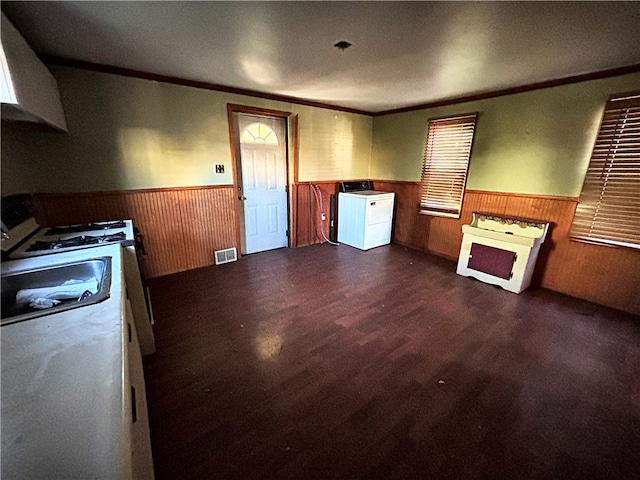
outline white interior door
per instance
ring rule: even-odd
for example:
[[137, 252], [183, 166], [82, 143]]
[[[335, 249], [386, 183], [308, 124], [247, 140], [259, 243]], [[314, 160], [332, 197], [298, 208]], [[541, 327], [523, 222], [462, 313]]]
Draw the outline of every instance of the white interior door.
[[270, 118], [239, 114], [238, 123], [240, 134], [241, 191], [239, 197], [243, 199], [244, 225], [244, 253], [255, 253], [287, 246], [287, 231], [288, 227], [287, 208], [287, 188], [285, 119]]

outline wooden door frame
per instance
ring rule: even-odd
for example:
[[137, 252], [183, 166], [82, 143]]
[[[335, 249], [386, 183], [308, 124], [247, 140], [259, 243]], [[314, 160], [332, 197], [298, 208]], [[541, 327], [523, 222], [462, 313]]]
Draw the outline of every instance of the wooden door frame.
[[[293, 132], [290, 132], [290, 128], [289, 121], [292, 116], [291, 112], [275, 110], [236, 104], [227, 104], [227, 108], [233, 179], [234, 199], [237, 198], [239, 184], [237, 166], [237, 161], [236, 140], [241, 132], [235, 132], [235, 125], [233, 119], [234, 113], [280, 118], [285, 120], [286, 124], [286, 145], [285, 152], [286, 174], [287, 196], [287, 223], [289, 234], [287, 240], [287, 244], [288, 248], [295, 244], [292, 240], [292, 235], [295, 230], [294, 225], [295, 220], [292, 214], [292, 194], [291, 181], [289, 175], [289, 146], [291, 145], [293, 149], [293, 162], [294, 182], [297, 182], [298, 144], [298, 130], [297, 115], [293, 117]], [[239, 201], [235, 201], [236, 231], [236, 245], [242, 246], [241, 229], [240, 223], [242, 214]], [[239, 248], [238, 255], [242, 255], [241, 248]]]

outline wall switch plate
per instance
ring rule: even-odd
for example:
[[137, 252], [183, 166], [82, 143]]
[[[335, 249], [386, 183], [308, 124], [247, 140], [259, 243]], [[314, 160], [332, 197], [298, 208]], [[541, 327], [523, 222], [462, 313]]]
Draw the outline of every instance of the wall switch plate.
[[216, 164], [215, 169], [217, 174], [218, 173], [224, 173], [224, 165], [222, 164]]

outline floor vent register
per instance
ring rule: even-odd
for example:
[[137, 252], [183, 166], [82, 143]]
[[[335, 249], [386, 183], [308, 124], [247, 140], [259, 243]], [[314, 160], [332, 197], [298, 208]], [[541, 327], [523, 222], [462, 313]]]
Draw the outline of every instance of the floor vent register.
[[237, 252], [235, 247], [226, 249], [220, 250], [214, 252], [215, 264], [218, 265], [236, 261], [237, 259]]

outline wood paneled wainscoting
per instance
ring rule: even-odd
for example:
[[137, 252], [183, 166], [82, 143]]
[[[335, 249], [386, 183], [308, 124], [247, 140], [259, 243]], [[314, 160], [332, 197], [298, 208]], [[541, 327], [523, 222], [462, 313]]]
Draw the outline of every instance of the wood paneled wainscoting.
[[462, 240], [462, 225], [472, 221], [472, 212], [478, 211], [551, 221], [551, 229], [541, 249], [534, 280], [538, 284], [546, 288], [636, 314], [640, 314], [640, 251], [629, 248], [594, 245], [570, 240], [569, 234], [578, 198], [540, 196], [469, 190], [465, 194], [462, 214], [460, 220], [418, 214], [419, 182], [407, 182], [374, 181], [375, 190], [396, 192], [396, 207], [393, 238], [394, 242], [457, 260]]
[[[415, 182], [374, 181], [375, 189], [396, 192], [396, 206], [393, 239], [397, 243], [452, 259], [457, 259], [462, 239], [462, 225], [471, 221], [473, 210], [544, 220], [552, 223], [551, 231], [541, 250], [535, 277], [536, 282], [546, 288], [640, 315], [640, 251], [627, 248], [607, 247], [572, 241], [568, 236], [577, 202], [576, 198], [539, 196], [468, 190], [465, 196], [460, 220], [418, 215], [419, 184]], [[236, 196], [232, 185], [213, 186], [79, 193], [37, 194], [42, 210], [39, 216], [40, 224], [47, 226], [131, 218], [144, 235], [146, 255], [142, 262], [143, 271], [147, 279], [213, 264], [213, 251], [234, 246], [239, 250], [235, 204]], [[296, 247], [322, 243], [318, 211], [312, 183], [320, 188], [327, 218], [324, 222], [325, 234], [329, 232], [329, 197], [337, 192], [337, 181], [293, 184], [291, 190], [292, 214], [291, 245]]]
[[[73, 193], [41, 193], [36, 195], [41, 209], [37, 219], [42, 226], [50, 226], [122, 219], [132, 219], [143, 235], [146, 255], [142, 262], [143, 273], [148, 279], [214, 264], [213, 251], [234, 246], [240, 255], [238, 224], [235, 211], [237, 199], [233, 185], [212, 186]], [[292, 222], [290, 229], [292, 233], [291, 247], [301, 247], [325, 242], [320, 231], [320, 215], [312, 184], [319, 186], [326, 218], [323, 222], [325, 235], [329, 236], [329, 219], [330, 195], [337, 193], [338, 183], [334, 181], [296, 183], [291, 186]]]
[[237, 223], [235, 209], [236, 196], [233, 185], [169, 188], [104, 192], [36, 194], [41, 210], [38, 219], [42, 225], [50, 226], [122, 219], [131, 219], [143, 235], [146, 254], [141, 263], [145, 277], [150, 278], [214, 264], [213, 251], [235, 246], [240, 252], [240, 247], [237, 243]]

